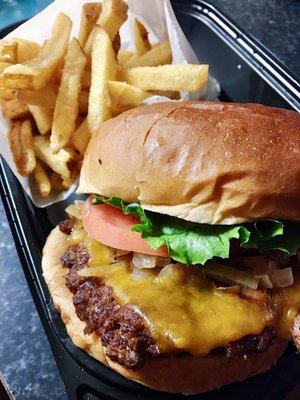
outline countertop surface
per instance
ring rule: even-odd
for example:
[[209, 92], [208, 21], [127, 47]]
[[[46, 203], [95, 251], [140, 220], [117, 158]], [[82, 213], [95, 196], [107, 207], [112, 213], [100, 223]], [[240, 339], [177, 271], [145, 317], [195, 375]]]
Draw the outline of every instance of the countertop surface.
[[[19, 400], [49, 399], [54, 400], [66, 400], [66, 394], [52, 355], [51, 350], [39, 319], [25, 280], [2, 204], [0, 201], [0, 366], [0, 370], [14, 397]], [[229, 16], [239, 25], [254, 36], [267, 47], [295, 74], [300, 76], [299, 48], [300, 42], [300, 2], [295, 0], [225, 0], [213, 0], [212, 3]], [[28, 18], [45, 6], [49, 2], [44, 0], [0, 0], [0, 29], [19, 20]]]

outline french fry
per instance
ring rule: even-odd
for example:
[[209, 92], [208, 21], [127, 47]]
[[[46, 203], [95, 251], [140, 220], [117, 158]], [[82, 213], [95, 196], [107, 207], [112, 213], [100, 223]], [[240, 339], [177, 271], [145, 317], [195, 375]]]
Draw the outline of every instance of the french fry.
[[18, 172], [21, 174], [22, 166], [22, 151], [20, 135], [21, 129], [21, 122], [19, 121], [12, 121], [10, 125], [10, 128], [7, 134], [7, 136], [12, 154], [13, 156], [14, 162]]
[[18, 99], [22, 102], [27, 104], [46, 108], [50, 109], [54, 109], [58, 92], [58, 86], [54, 85], [48, 85], [43, 88], [36, 91], [28, 90], [25, 89], [18, 91]]
[[83, 6], [81, 14], [81, 20], [79, 33], [78, 37], [78, 41], [82, 48], [83, 47], [84, 47], [91, 32], [96, 24], [97, 21], [100, 15], [102, 8], [102, 4], [100, 3], [87, 3], [83, 5]]
[[32, 105], [28, 105], [29, 110], [33, 117], [36, 123], [39, 133], [43, 135], [47, 134], [51, 130], [53, 119], [53, 109], [51, 109], [41, 106]]
[[0, 75], [5, 69], [6, 68], [11, 65], [10, 63], [2, 61], [0, 61]]
[[84, 48], [84, 52], [89, 62], [87, 62], [87, 66], [89, 66], [90, 62], [90, 59], [93, 45], [95, 33], [95, 26], [90, 33], [90, 34], [85, 44]]
[[126, 64], [129, 60], [131, 57], [135, 55], [135, 53], [130, 51], [120, 50], [117, 55], [118, 63], [122, 66]]
[[11, 119], [22, 118], [28, 115], [29, 113], [29, 109], [27, 105], [23, 103], [22, 103], [16, 98], [13, 99], [8, 101], [3, 105], [2, 111], [4, 118]]
[[151, 96], [151, 94], [145, 91], [124, 82], [112, 81], [108, 81], [108, 87], [113, 109], [115, 113], [119, 111], [117, 110], [124, 111], [122, 110], [141, 106], [142, 102]]
[[[54, 85], [47, 85], [46, 87], [37, 91], [33, 91], [24, 89], [17, 92], [17, 97], [20, 102], [31, 105], [42, 107], [48, 109], [54, 109], [55, 107], [58, 91], [58, 87]], [[88, 102], [89, 92], [86, 90], [82, 90], [79, 95], [78, 103], [79, 109], [79, 113], [86, 114], [88, 110]], [[9, 90], [5, 90], [7, 91], [3, 91], [4, 95], [9, 95]], [[11, 93], [13, 93], [13, 99], [15, 91], [10, 90]], [[2, 92], [0, 88], [0, 99]], [[9, 96], [8, 100], [11, 98]]]
[[194, 92], [201, 89], [206, 84], [208, 77], [208, 65], [197, 65], [186, 64], [182, 65], [167, 65], [156, 67], [139, 67], [121, 71], [122, 78], [127, 82], [144, 90], [165, 90]]
[[6, 62], [12, 64], [16, 62], [17, 62], [17, 50], [18, 44], [16, 43], [10, 43], [2, 40], [1, 42], [0, 40], [0, 62]]
[[16, 93], [14, 90], [10, 89], [1, 89], [0, 87], [0, 100], [4, 100], [6, 101], [15, 99]]
[[67, 49], [72, 23], [70, 19], [64, 13], [59, 13], [56, 18], [51, 37], [45, 44], [36, 57], [21, 64], [18, 64], [7, 67], [0, 76], [0, 87], [14, 89], [32, 89], [37, 90], [44, 86], [60, 65]]
[[35, 154], [33, 148], [32, 133], [30, 121], [26, 120], [22, 122], [18, 121], [17, 122], [13, 122], [7, 136], [8, 138], [16, 167], [20, 175], [24, 176], [28, 176], [34, 169], [36, 165], [36, 161]]
[[71, 142], [74, 147], [79, 153], [83, 158], [84, 155], [87, 147], [90, 140], [91, 135], [89, 130], [88, 125], [87, 119], [85, 119], [79, 127], [73, 134], [71, 140]]
[[115, 54], [111, 42], [107, 33], [101, 27], [95, 27], [95, 35], [92, 52], [92, 60], [91, 83], [89, 99], [88, 120], [89, 129], [92, 134], [94, 134], [102, 123], [108, 119], [111, 115], [109, 94], [107, 84], [107, 80], [115, 80], [116, 77], [117, 65]]
[[77, 40], [73, 39], [69, 45], [65, 60], [62, 78], [54, 111], [54, 116], [52, 128], [52, 132], [50, 137], [51, 149], [53, 153], [57, 153], [61, 149], [68, 143], [75, 128], [75, 123], [78, 113], [78, 100], [81, 87], [81, 80], [86, 62], [86, 58]]
[[127, 20], [127, 16], [128, 6], [125, 1], [121, 0], [104, 0], [102, 4], [102, 11], [98, 20], [97, 24], [101, 26], [107, 33], [112, 42], [123, 23]]
[[134, 37], [136, 52], [138, 56], [144, 55], [147, 51], [151, 50], [151, 45], [148, 38], [148, 32], [142, 23], [136, 19], [135, 18], [133, 27], [134, 29]]
[[36, 182], [37, 188], [42, 197], [47, 198], [49, 195], [51, 191], [51, 183], [45, 167], [43, 166], [41, 162], [37, 160], [36, 165], [36, 166], [33, 172], [34, 178]]
[[136, 54], [127, 61], [124, 65], [125, 68], [141, 67], [145, 66], [149, 66], [151, 67], [169, 64], [172, 62], [172, 54], [169, 40], [156, 46], [142, 55], [140, 56]]
[[17, 44], [17, 58], [16, 62], [21, 63], [23, 63], [27, 61], [32, 59], [37, 56], [41, 49], [41, 46], [37, 43], [20, 38], [13, 38], [11, 42]]
[[26, 175], [29, 175], [34, 169], [36, 165], [36, 159], [35, 154], [33, 148], [33, 142], [32, 129], [31, 124], [29, 120], [26, 120], [22, 122], [21, 129], [21, 143], [24, 154], [24, 171]]
[[56, 154], [53, 154], [50, 147], [50, 139], [46, 136], [40, 136], [42, 135], [33, 137], [34, 149], [37, 158], [42, 161], [47, 165], [54, 171], [60, 175], [65, 181], [70, 182], [72, 181], [71, 171], [68, 166], [68, 164], [71, 160], [72, 155], [68, 150], [62, 149]]

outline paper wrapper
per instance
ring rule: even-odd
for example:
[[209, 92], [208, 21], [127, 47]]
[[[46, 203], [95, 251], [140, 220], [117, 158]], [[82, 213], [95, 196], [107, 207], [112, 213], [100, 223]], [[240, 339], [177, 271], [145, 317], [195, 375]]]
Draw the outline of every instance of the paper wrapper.
[[[146, 27], [150, 33], [150, 42], [161, 42], [169, 39], [171, 44], [173, 60], [173, 64], [182, 64], [186, 63], [199, 64], [198, 58], [191, 47], [178, 23], [169, 0], [150, 0], [146, 1], [138, 0], [128, 0], [129, 10], [128, 19], [121, 29], [120, 33], [121, 37], [122, 49], [133, 50], [133, 36], [132, 23], [134, 18], [138, 18]], [[67, 14], [73, 20], [72, 36], [77, 36], [79, 30], [81, 10], [87, 0], [56, 0], [41, 12], [9, 34], [7, 38], [19, 37], [37, 42], [41, 44], [50, 36], [56, 15], [60, 12]], [[77, 185], [75, 184], [67, 191], [57, 194], [52, 194], [46, 199], [42, 198], [36, 190], [33, 179], [24, 178], [17, 172], [6, 136], [8, 128], [8, 121], [4, 119], [0, 111], [0, 151], [24, 189], [37, 207], [45, 207], [49, 205], [65, 199], [75, 190]], [[211, 76], [205, 88], [199, 92], [190, 95], [186, 93], [181, 93], [181, 99], [216, 99], [219, 92], [219, 85]], [[147, 103], [152, 103], [160, 101], [170, 101], [169, 99], [159, 96], [153, 96], [147, 100]]]

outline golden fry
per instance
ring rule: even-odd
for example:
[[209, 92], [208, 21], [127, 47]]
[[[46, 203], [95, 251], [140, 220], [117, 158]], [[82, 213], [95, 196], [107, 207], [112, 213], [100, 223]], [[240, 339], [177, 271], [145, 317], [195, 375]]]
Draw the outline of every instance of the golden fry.
[[87, 119], [85, 119], [79, 127], [73, 134], [71, 140], [71, 142], [74, 147], [80, 154], [83, 157], [85, 153], [87, 147], [90, 140], [91, 135], [89, 130], [88, 125]]
[[142, 23], [136, 19], [135, 18], [133, 27], [134, 29], [134, 36], [136, 52], [138, 56], [144, 55], [147, 51], [151, 50], [151, 45], [148, 38], [148, 32]]
[[6, 101], [15, 99], [16, 93], [14, 90], [10, 89], [1, 89], [0, 87], [0, 100], [4, 100]]
[[0, 61], [0, 75], [5, 69], [6, 68], [11, 65], [10, 63], [2, 61]]
[[4, 105], [2, 109], [3, 117], [9, 119], [22, 118], [28, 115], [29, 113], [29, 109], [27, 105], [21, 102], [16, 98], [13, 99], [8, 101], [4, 104]]
[[128, 6], [125, 1], [121, 0], [103, 0], [102, 7], [102, 11], [98, 20], [97, 24], [101, 26], [107, 33], [112, 42], [120, 28], [127, 19]]
[[88, 60], [87, 64], [87, 68], [90, 64], [90, 59], [93, 45], [95, 34], [95, 26], [90, 33], [90, 34], [88, 38], [84, 47], [84, 52]]
[[45, 167], [44, 167], [40, 161], [36, 161], [36, 166], [33, 172], [37, 187], [38, 191], [41, 195], [42, 197], [47, 198], [49, 195], [51, 191], [51, 183]]
[[97, 21], [100, 15], [102, 9], [102, 5], [99, 1], [99, 3], [87, 3], [83, 5], [81, 16], [80, 31], [79, 29], [78, 41], [81, 46], [84, 47], [92, 30], [96, 24]]
[[107, 84], [107, 80], [115, 80], [116, 77], [117, 65], [115, 54], [110, 40], [106, 32], [101, 27], [95, 27], [95, 37], [92, 52], [92, 59], [91, 82], [89, 101], [88, 118], [88, 123], [91, 134], [94, 134], [102, 123], [111, 117], [110, 102]]
[[141, 89], [131, 85], [124, 82], [112, 81], [108, 81], [108, 87], [110, 96], [113, 110], [118, 110], [118, 109], [122, 110], [125, 108], [122, 106], [128, 106], [127, 109], [137, 107], [141, 105], [143, 101], [150, 97], [151, 94]]
[[57, 154], [53, 154], [50, 147], [50, 139], [46, 136], [36, 136], [33, 138], [34, 146], [34, 150], [37, 158], [42, 161], [47, 165], [54, 171], [58, 173], [65, 181], [71, 182], [72, 177], [71, 175], [71, 171], [68, 166], [68, 164], [71, 160], [71, 153], [65, 149], [61, 149]]
[[156, 67], [140, 67], [123, 70], [121, 74], [125, 81], [146, 91], [151, 90], [183, 91], [192, 92], [199, 90], [206, 84], [208, 77], [208, 65], [197, 65], [186, 64], [182, 65], [167, 65]]
[[17, 49], [18, 45], [17, 43], [13, 43], [7, 42], [2, 40], [1, 42], [0, 40], [0, 62], [4, 62], [12, 64], [16, 62], [17, 62]]
[[30, 121], [27, 120], [22, 122], [18, 121], [17, 122], [13, 122], [7, 136], [8, 138], [16, 167], [20, 175], [24, 176], [28, 176], [34, 169], [36, 165], [36, 161], [35, 154], [33, 148], [32, 133]]
[[118, 63], [122, 66], [126, 64], [129, 60], [131, 57], [135, 55], [135, 53], [130, 51], [120, 50], [117, 55]]
[[171, 51], [170, 42], [166, 41], [154, 47], [150, 50], [140, 56], [136, 54], [127, 61], [124, 66], [126, 68], [140, 67], [147, 66], [153, 66], [151, 67], [158, 66], [172, 63], [172, 53]]
[[51, 148], [52, 152], [56, 153], [68, 143], [75, 128], [75, 123], [78, 113], [78, 100], [81, 87], [81, 80], [86, 62], [86, 58], [77, 40], [73, 39], [69, 45], [65, 60], [62, 78], [54, 111], [54, 116], [52, 128], [52, 132], [50, 138]]
[[53, 109], [51, 109], [41, 106], [32, 105], [28, 105], [28, 107], [36, 123], [39, 133], [43, 135], [48, 133], [51, 130], [53, 121]]
[[10, 128], [7, 134], [7, 136], [10, 146], [11, 151], [13, 156], [14, 162], [19, 173], [21, 174], [23, 173], [22, 168], [23, 163], [22, 160], [22, 151], [20, 135], [21, 129], [21, 123], [20, 121], [16, 121], [11, 123]]
[[64, 13], [59, 13], [56, 18], [51, 37], [45, 44], [36, 57], [23, 63], [10, 66], [6, 68], [0, 77], [0, 87], [14, 89], [32, 89], [37, 90], [43, 87], [55, 72], [62, 62], [64, 56], [68, 45], [72, 24], [71, 20]]
[[29, 120], [24, 120], [21, 126], [21, 143], [23, 151], [24, 157], [24, 171], [26, 175], [29, 175], [34, 169], [36, 165], [36, 159], [35, 154], [33, 148], [33, 142], [32, 129], [31, 124]]
[[13, 43], [17, 44], [17, 58], [16, 62], [21, 63], [23, 63], [27, 61], [32, 59], [37, 56], [41, 49], [40, 45], [34, 42], [19, 38], [13, 38], [12, 41]]
[[29, 90], [23, 89], [18, 92], [18, 99], [22, 102], [27, 104], [46, 108], [50, 109], [54, 109], [58, 92], [58, 86], [54, 85], [48, 85], [43, 88], [36, 91]]

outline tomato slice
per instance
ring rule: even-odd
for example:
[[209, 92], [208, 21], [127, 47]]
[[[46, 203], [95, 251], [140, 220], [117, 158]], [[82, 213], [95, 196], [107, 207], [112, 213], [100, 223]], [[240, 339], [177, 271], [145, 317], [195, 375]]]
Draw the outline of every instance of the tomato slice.
[[163, 246], [156, 250], [153, 250], [147, 242], [142, 238], [140, 233], [131, 230], [132, 226], [139, 223], [138, 219], [131, 215], [124, 215], [122, 211], [115, 207], [105, 204], [92, 205], [92, 200], [90, 196], [85, 203], [83, 213], [83, 222], [86, 232], [93, 238], [103, 244], [117, 249], [141, 253], [151, 255], [155, 255], [164, 257], [168, 257], [168, 250], [166, 246]]

